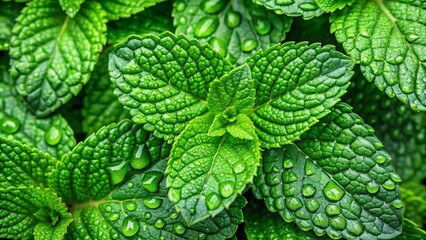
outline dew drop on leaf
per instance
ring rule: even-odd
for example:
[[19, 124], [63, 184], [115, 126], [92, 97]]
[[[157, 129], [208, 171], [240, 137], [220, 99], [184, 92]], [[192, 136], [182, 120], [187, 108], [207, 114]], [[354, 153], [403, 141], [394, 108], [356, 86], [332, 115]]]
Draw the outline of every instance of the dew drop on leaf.
[[330, 225], [334, 228], [338, 230], [341, 230], [345, 229], [346, 225], [346, 221], [344, 217], [340, 215], [340, 216], [335, 217], [330, 220]]
[[53, 125], [48, 128], [44, 135], [44, 138], [47, 144], [52, 146], [56, 145], [61, 141], [63, 132], [58, 126]]
[[110, 173], [111, 181], [114, 185], [119, 183], [123, 181], [125, 177], [125, 176], [130, 168], [127, 163], [128, 162], [121, 162], [121, 163], [115, 166], [107, 168]]
[[298, 181], [298, 177], [297, 176], [294, 172], [288, 171], [287, 171], [283, 173], [283, 182], [285, 183], [289, 183], [293, 182]]
[[261, 17], [254, 19], [254, 27], [256, 32], [260, 35], [265, 35], [269, 33], [271, 29], [271, 23], [266, 19], [262, 17]]
[[378, 155], [374, 157], [374, 159], [377, 163], [381, 164], [385, 162], [386, 161], [386, 157], [382, 155]]
[[172, 219], [176, 219], [179, 215], [178, 213], [174, 212], [170, 214], [170, 218]]
[[393, 181], [397, 183], [401, 182], [402, 181], [399, 175], [398, 174], [393, 172], [394, 173], [390, 173], [390, 176]]
[[319, 8], [318, 7], [316, 4], [308, 3], [303, 3], [299, 5], [299, 8], [305, 11], [313, 11]]
[[243, 162], [236, 162], [233, 166], [233, 170], [235, 174], [239, 174], [245, 171], [245, 163]]
[[302, 207], [302, 203], [299, 198], [295, 197], [289, 197], [291, 198], [286, 198], [286, 204], [289, 209], [293, 211], [295, 211], [301, 208]]
[[105, 212], [109, 212], [108, 213], [112, 211], [112, 207], [108, 205], [107, 204], [104, 208]]
[[211, 0], [209, 1], [202, 1], [201, 6], [200, 6], [203, 11], [208, 14], [214, 14], [220, 11], [224, 7], [225, 3], [223, 0]]
[[122, 232], [126, 237], [130, 237], [135, 235], [139, 230], [140, 226], [138, 222], [132, 218], [131, 217], [127, 217], [123, 220], [122, 227]]
[[144, 215], [145, 219], [150, 219], [152, 216], [152, 214], [148, 212], [147, 211]]
[[111, 239], [118, 239], [119, 238], [119, 234], [116, 232], [114, 231], [116, 230], [112, 230], [111, 229], [110, 234]]
[[165, 221], [162, 219], [157, 219], [154, 224], [155, 227], [159, 229], [163, 228], [165, 225]]
[[173, 226], [173, 229], [176, 234], [180, 235], [185, 234], [183, 233], [187, 230], [186, 229], [183, 224], [179, 223], [175, 223]]
[[403, 204], [401, 200], [398, 199], [394, 201], [390, 204], [394, 207], [398, 209], [401, 208], [402, 208]]
[[344, 190], [333, 181], [331, 179], [324, 188], [323, 190], [324, 194], [328, 200], [333, 201], [338, 201], [342, 198], [344, 194]]
[[415, 34], [410, 34], [406, 36], [407, 41], [412, 42], [418, 39], [420, 36]]
[[209, 45], [213, 47], [213, 49], [221, 55], [225, 57], [227, 53], [227, 47], [225, 43], [221, 40], [217, 38], [214, 37], [209, 40]]
[[227, 198], [233, 194], [234, 188], [234, 183], [231, 181], [227, 181], [225, 182], [221, 182], [219, 186], [220, 194], [223, 198]]
[[326, 206], [326, 212], [328, 216], [335, 216], [340, 214], [341, 213], [341, 209], [338, 205], [334, 204], [330, 204]]
[[313, 162], [308, 160], [307, 160], [305, 164], [305, 174], [309, 176], [315, 173], [315, 166]]
[[219, 24], [218, 18], [216, 17], [203, 17], [198, 23], [195, 29], [194, 33], [195, 37], [200, 38], [208, 37], [208, 36], [212, 35], [217, 28]]
[[182, 1], [176, 1], [175, 4], [175, 8], [173, 8], [177, 11], [181, 12], [185, 10], [186, 6], [186, 4]]
[[207, 197], [206, 200], [206, 204], [208, 209], [212, 210], [216, 209], [220, 206], [222, 201], [220, 196], [218, 194], [214, 193], [210, 193]]
[[119, 219], [120, 218], [120, 214], [118, 213], [114, 213], [110, 215], [109, 220], [111, 221], [115, 221]]
[[198, 239], [203, 240], [207, 238], [207, 235], [203, 233], [201, 233], [198, 235]]
[[388, 180], [386, 181], [382, 184], [383, 188], [387, 189], [388, 190], [394, 190], [396, 187], [395, 181], [394, 183], [392, 180]]
[[140, 170], [146, 167], [150, 164], [151, 158], [150, 154], [145, 144], [141, 144], [135, 148], [130, 161], [130, 164], [132, 168]]
[[248, 39], [244, 41], [241, 46], [241, 50], [244, 52], [249, 52], [253, 50], [257, 47], [258, 43], [259, 42], [255, 39]]
[[180, 199], [181, 194], [181, 190], [179, 189], [171, 188], [170, 190], [169, 188], [168, 196], [169, 200], [173, 203], [177, 203]]
[[230, 28], [234, 28], [238, 26], [241, 22], [241, 17], [240, 13], [237, 12], [232, 10], [230, 10], [226, 12], [225, 19], [225, 24]]
[[285, 159], [283, 163], [283, 167], [287, 169], [289, 169], [293, 167], [293, 163], [292, 159]]
[[313, 198], [305, 200], [305, 204], [307, 208], [310, 212], [315, 212], [319, 209], [320, 205], [317, 199]]
[[6, 134], [12, 134], [18, 131], [20, 127], [20, 123], [19, 120], [13, 117], [9, 117], [5, 116], [0, 121], [0, 131]]
[[130, 202], [126, 202], [125, 205], [126, 209], [129, 211], [134, 211], [137, 207], [137, 206], [136, 202], [132, 201], [128, 201]]
[[159, 185], [164, 176], [163, 173], [154, 171], [152, 172], [147, 172], [144, 176], [141, 182], [143, 188], [152, 193], [157, 192], [159, 188]]
[[372, 181], [368, 183], [367, 184], [366, 188], [368, 192], [372, 194], [376, 193], [379, 189], [380, 187], [376, 182]]
[[357, 236], [361, 235], [363, 232], [364, 231], [363, 226], [359, 221], [355, 220], [353, 221], [348, 222], [347, 226], [347, 230], [351, 233]]
[[310, 184], [305, 184], [302, 188], [302, 195], [306, 197], [311, 197], [315, 194], [316, 190], [314, 186]]
[[132, 182], [128, 182], [127, 185], [128, 188], [130, 189], [134, 187], [134, 184]]
[[329, 224], [328, 218], [326, 214], [324, 213], [319, 213], [315, 215], [314, 215], [312, 220], [315, 225], [321, 228], [327, 228]]
[[159, 208], [162, 203], [162, 199], [159, 198], [149, 197], [143, 200], [143, 201], [146, 207], [150, 208], [151, 209], [155, 209]]
[[284, 6], [292, 5], [295, 1], [293, 0], [277, 0], [275, 1], [277, 5]]

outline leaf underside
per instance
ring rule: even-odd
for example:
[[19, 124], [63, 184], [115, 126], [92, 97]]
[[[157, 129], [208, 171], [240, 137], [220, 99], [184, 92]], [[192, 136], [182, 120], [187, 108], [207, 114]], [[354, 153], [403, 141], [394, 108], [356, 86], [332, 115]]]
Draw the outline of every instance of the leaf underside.
[[297, 17], [302, 16], [306, 20], [316, 17], [320, 16], [324, 11], [316, 4], [318, 3], [314, 0], [254, 0], [254, 2], [276, 12], [278, 14], [284, 14], [291, 17]]

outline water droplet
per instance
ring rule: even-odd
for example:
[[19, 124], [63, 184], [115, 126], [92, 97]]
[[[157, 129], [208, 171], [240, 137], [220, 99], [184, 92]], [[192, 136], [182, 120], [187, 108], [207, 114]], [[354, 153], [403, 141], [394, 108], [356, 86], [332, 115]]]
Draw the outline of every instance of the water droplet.
[[118, 213], [114, 213], [110, 215], [109, 220], [111, 221], [115, 221], [119, 219], [120, 218], [120, 214]]
[[162, 199], [159, 198], [149, 197], [143, 200], [143, 201], [146, 207], [150, 208], [151, 209], [157, 209], [162, 203]]
[[374, 158], [375, 161], [380, 164], [384, 163], [386, 161], [386, 157], [382, 155], [378, 154], [380, 155], [376, 155]]
[[316, 190], [314, 186], [310, 184], [305, 184], [302, 189], [302, 192], [303, 196], [307, 197], [311, 197], [315, 194]]
[[289, 197], [291, 198], [286, 198], [286, 204], [289, 209], [293, 211], [295, 211], [301, 208], [302, 207], [302, 203], [299, 198], [295, 197]]
[[179, 12], [181, 12], [185, 10], [186, 6], [186, 4], [182, 1], [177, 2], [175, 3], [175, 7], [174, 9]]
[[173, 226], [174, 233], [175, 232], [177, 233], [175, 234], [182, 235], [186, 230], [186, 229], [183, 224], [179, 223], [175, 223]]
[[152, 214], [148, 212], [147, 211], [144, 215], [145, 219], [150, 219], [152, 216]]
[[207, 235], [203, 233], [201, 233], [198, 235], [198, 239], [203, 240], [207, 238]]
[[275, 1], [277, 5], [286, 6], [292, 5], [295, 1], [293, 0], [277, 0]]
[[112, 211], [112, 207], [108, 205], [107, 204], [104, 208], [105, 212], [109, 212], [108, 213]]
[[187, 21], [186, 17], [182, 16], [180, 18], [179, 16], [178, 23], [181, 25], [183, 25], [187, 23]]
[[176, 219], [179, 215], [178, 213], [174, 212], [170, 214], [170, 218], [172, 219]]
[[298, 177], [297, 176], [294, 172], [288, 171], [287, 171], [283, 173], [282, 178], [284, 183], [289, 183], [293, 182], [298, 181]]
[[227, 182], [221, 182], [219, 186], [220, 194], [223, 198], [227, 198], [231, 196], [233, 194], [234, 188], [234, 183], [230, 181], [225, 181]]
[[343, 189], [339, 186], [332, 180], [330, 180], [327, 184], [323, 190], [324, 193], [327, 199], [331, 201], [338, 201], [343, 197], [344, 193], [345, 193]]
[[342, 216], [338, 216], [333, 218], [330, 220], [330, 225], [334, 228], [338, 230], [344, 230], [346, 226], [346, 221], [344, 217]]
[[313, 11], [319, 8], [318, 7], [316, 4], [310, 3], [303, 3], [299, 5], [299, 8], [305, 11]]
[[132, 182], [128, 182], [127, 187], [131, 189], [132, 187], [133, 189], [134, 185]]
[[256, 32], [260, 35], [265, 35], [269, 33], [271, 29], [271, 23], [266, 19], [261, 17], [254, 19], [254, 27]]
[[117, 184], [123, 181], [125, 177], [125, 176], [130, 168], [127, 163], [128, 162], [121, 162], [121, 163], [115, 166], [107, 168], [109, 169], [112, 184]]
[[171, 188], [170, 190], [169, 188], [168, 196], [169, 200], [173, 203], [177, 203], [180, 199], [181, 194], [181, 190], [179, 189]]
[[329, 224], [328, 218], [326, 214], [324, 213], [320, 213], [313, 216], [313, 220], [312, 218], [314, 224], [319, 227], [323, 228], [327, 228]]
[[130, 202], [126, 202], [125, 205], [127, 210], [130, 211], [134, 211], [137, 207], [137, 206], [136, 202], [132, 201], [128, 201]]
[[407, 41], [412, 42], [418, 39], [420, 36], [415, 34], [410, 34], [406, 36]]
[[225, 57], [227, 53], [227, 47], [225, 43], [221, 40], [217, 38], [214, 37], [209, 40], [209, 45], [213, 47], [213, 49], [221, 55]]
[[47, 130], [44, 135], [44, 138], [47, 144], [52, 146], [56, 145], [61, 141], [63, 132], [62, 129], [57, 126], [53, 125], [47, 129]]
[[239, 174], [245, 171], [245, 163], [243, 162], [238, 162], [233, 165], [233, 170], [235, 174]]
[[165, 221], [162, 219], [157, 219], [154, 224], [155, 227], [159, 229], [163, 228], [165, 225]]
[[363, 29], [365, 30], [361, 30], [359, 33], [361, 36], [366, 37], [368, 37], [366, 38], [370, 37], [370, 35], [367, 30]]
[[157, 192], [159, 188], [159, 185], [164, 176], [163, 173], [154, 171], [150, 172], [148, 172], [145, 174], [141, 183], [143, 187], [143, 188], [152, 193]]
[[357, 236], [361, 235], [363, 232], [364, 231], [363, 226], [360, 222], [355, 220], [356, 221], [352, 221], [348, 222], [346, 229], [351, 233]]
[[233, 28], [237, 27], [240, 23], [241, 21], [241, 17], [240, 13], [232, 10], [228, 10], [225, 16], [225, 23], [229, 28]]
[[393, 207], [397, 208], [398, 209], [403, 207], [403, 204], [401, 200], [398, 199], [396, 200], [391, 203]]
[[289, 169], [293, 167], [293, 163], [292, 159], [285, 159], [283, 163], [284, 168]]
[[222, 201], [220, 196], [218, 194], [214, 193], [210, 193], [207, 197], [206, 200], [206, 204], [208, 209], [213, 210], [217, 209], [221, 204]]
[[394, 190], [396, 187], [395, 181], [394, 183], [392, 180], [388, 180], [386, 181], [382, 184], [383, 188], [387, 189], [388, 190]]
[[211, 0], [209, 1], [203, 1], [200, 6], [202, 10], [206, 13], [210, 14], [214, 14], [220, 11], [224, 7], [225, 3], [223, 0]]
[[374, 147], [378, 150], [384, 149], [382, 148], [384, 147], [383, 143], [379, 142], [375, 142], [374, 145]]
[[272, 167], [272, 172], [275, 173], [279, 173], [280, 172], [280, 168], [279, 168], [275, 166]]
[[110, 234], [111, 239], [118, 239], [119, 238], [119, 234], [116, 232], [114, 231], [116, 230], [111, 229]]
[[308, 160], [306, 160], [305, 165], [305, 173], [308, 177], [309, 176], [315, 173], [315, 167], [316, 167], [312, 161]]
[[400, 56], [398, 56], [394, 59], [395, 63], [399, 64], [403, 62], [404, 61], [404, 57]]
[[244, 41], [241, 46], [241, 50], [244, 52], [249, 52], [253, 50], [257, 47], [258, 43], [256, 39], [248, 39]]
[[194, 35], [198, 38], [202, 38], [207, 37], [213, 34], [217, 28], [219, 24], [218, 18], [216, 17], [205, 17], [199, 21], [195, 29]]
[[146, 145], [145, 144], [141, 144], [134, 149], [131, 160], [130, 159], [130, 164], [132, 168], [140, 170], [146, 167], [150, 164], [151, 158], [150, 153]]
[[341, 209], [338, 205], [334, 204], [330, 204], [326, 206], [326, 211], [327, 215], [331, 216], [335, 216], [340, 214], [341, 213]]
[[394, 173], [390, 173], [390, 176], [393, 181], [397, 183], [401, 182], [402, 181], [399, 175], [398, 174], [393, 172]]
[[8, 134], [12, 134], [18, 131], [20, 127], [20, 123], [19, 120], [13, 117], [9, 117], [5, 116], [0, 121], [0, 129], [3, 133]]
[[307, 207], [310, 212], [315, 212], [319, 209], [320, 205], [317, 199], [313, 198], [311, 199], [309, 199], [305, 200], [306, 207]]
[[122, 228], [122, 232], [126, 237], [130, 237], [135, 235], [139, 230], [140, 226], [138, 222], [130, 217], [126, 217], [123, 221]]

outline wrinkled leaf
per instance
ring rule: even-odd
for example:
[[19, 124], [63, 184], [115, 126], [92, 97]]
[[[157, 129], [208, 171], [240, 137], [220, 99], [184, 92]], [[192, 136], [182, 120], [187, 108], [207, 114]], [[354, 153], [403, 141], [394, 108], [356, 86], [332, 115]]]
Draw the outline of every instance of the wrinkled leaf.
[[154, 5], [159, 2], [163, 1], [165, 0], [103, 0], [98, 2], [101, 3], [102, 7], [105, 11], [107, 14], [107, 18], [110, 20], [116, 20], [120, 18], [124, 18], [129, 17], [133, 14], [143, 11], [146, 8]]
[[318, 3], [314, 0], [254, 0], [255, 3], [262, 5], [268, 9], [273, 10], [278, 14], [284, 14], [291, 17], [296, 17], [301, 16], [307, 20], [316, 17], [320, 16], [324, 11], [316, 4]]
[[62, 9], [62, 10], [66, 12], [68, 16], [73, 17], [75, 16], [80, 9], [81, 4], [86, 0], [59, 0], [60, 5]]
[[15, 23], [15, 19], [19, 14], [20, 11], [22, 7], [22, 5], [12, 2], [3, 2], [1, 3], [0, 12], [0, 50], [8, 50], [10, 46], [10, 40], [12, 36], [12, 30]]
[[339, 9], [341, 9], [348, 5], [350, 5], [355, 1], [353, 0], [315, 0], [319, 7], [326, 12], [333, 12]]

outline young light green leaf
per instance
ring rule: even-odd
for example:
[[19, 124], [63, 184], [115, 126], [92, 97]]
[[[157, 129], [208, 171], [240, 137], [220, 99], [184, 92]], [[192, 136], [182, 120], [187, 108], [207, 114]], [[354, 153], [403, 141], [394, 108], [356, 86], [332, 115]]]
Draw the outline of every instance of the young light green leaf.
[[416, 239], [417, 240], [426, 239], [426, 231], [425, 231], [410, 220], [406, 218], [404, 218], [403, 229], [402, 234], [392, 240], [412, 240]]
[[426, 13], [426, 2], [422, 1], [388, 0], [361, 0], [354, 2], [351, 7], [346, 8], [342, 11], [334, 12], [330, 19], [332, 23], [330, 32], [335, 32], [337, 40], [342, 43], [345, 51], [361, 65], [361, 70], [368, 81], [373, 81], [378, 88], [386, 93], [391, 98], [396, 97], [403, 102], [409, 104], [415, 111], [426, 111], [426, 85], [424, 81], [426, 74], [426, 22], [423, 17]]
[[162, 159], [142, 172], [135, 175], [127, 181], [122, 182], [120, 186], [112, 191], [109, 195], [99, 201], [82, 203], [72, 205], [71, 209], [73, 214], [74, 220], [68, 233], [68, 239], [83, 239], [89, 237], [92, 239], [170, 239], [182, 240], [187, 239], [226, 239], [232, 236], [236, 231], [237, 225], [241, 223], [243, 218], [241, 209], [245, 206], [245, 198], [238, 198], [231, 206], [228, 210], [222, 212], [213, 219], [207, 219], [197, 224], [191, 226], [187, 226], [182, 217], [177, 213], [173, 203], [168, 199], [167, 194], [166, 181], [164, 174], [167, 162], [167, 154]]
[[20, 10], [22, 6], [23, 5], [12, 2], [3, 2], [1, 3], [0, 12], [0, 50], [8, 50], [10, 45], [10, 40], [12, 36], [12, 29], [15, 23], [15, 19], [19, 14]]
[[241, 66], [234, 69], [217, 80], [213, 81], [210, 85], [207, 99], [209, 110], [214, 114], [220, 114], [230, 107], [234, 107], [237, 114], [241, 113], [246, 114], [251, 113], [254, 104], [255, 96], [254, 82], [252, 78], [250, 69], [247, 64]]
[[75, 16], [80, 9], [81, 4], [86, 0], [59, 0], [60, 5], [62, 9], [62, 10], [66, 12], [68, 16], [73, 17]]
[[177, 33], [183, 33], [190, 37], [195, 37], [204, 43], [208, 42], [214, 49], [233, 63], [242, 64], [244, 60], [255, 52], [261, 49], [265, 49], [284, 40], [286, 34], [290, 29], [292, 19], [284, 16], [278, 16], [272, 12], [265, 9], [260, 8], [250, 0], [236, 1], [238, 0], [227, 1], [217, 0], [213, 1], [205, 0], [200, 1], [180, 0], [174, 3], [173, 15]]
[[331, 46], [322, 47], [318, 44], [309, 45], [304, 42], [296, 44], [290, 42], [281, 45], [277, 45], [264, 51], [259, 52], [247, 60], [252, 72], [256, 90], [256, 99], [254, 111], [249, 116], [254, 123], [258, 137], [261, 141], [262, 147], [271, 148], [290, 143], [298, 138], [321, 118], [330, 112], [330, 108], [339, 101], [339, 97], [345, 93], [352, 75], [353, 62], [346, 56], [337, 51]]
[[228, 134], [218, 137], [212, 137], [208, 135], [208, 132], [214, 117], [212, 114], [206, 114], [191, 121], [188, 126], [176, 140], [171, 151], [170, 158], [166, 172], [168, 174], [167, 181], [167, 186], [170, 188], [169, 193], [169, 199], [176, 205], [176, 209], [181, 213], [188, 225], [192, 225], [212, 216], [216, 216], [226, 208], [227, 210], [237, 196], [245, 190], [247, 184], [251, 182], [259, 164], [260, 152], [258, 141], [252, 141], [235, 138]]
[[26, 145], [37, 148], [49, 154], [58, 160], [66, 153], [67, 153], [75, 146], [76, 142], [73, 131], [65, 119], [61, 115], [57, 114], [44, 118], [38, 118], [31, 113], [27, 108], [15, 91], [12, 85], [6, 84], [11, 82], [7, 73], [0, 72], [6, 79], [2, 82], [0, 82], [0, 137], [13, 138]]
[[110, 81], [108, 69], [104, 66], [108, 66], [108, 56], [110, 51], [108, 50], [100, 55], [99, 61], [96, 65], [86, 89], [86, 93], [84, 97], [84, 105], [81, 112], [83, 117], [83, 131], [88, 134], [92, 134], [93, 133], [102, 127], [114, 122], [118, 122], [122, 120], [132, 118], [128, 110], [123, 108], [123, 105], [118, 100], [113, 91], [115, 87], [112, 81]]
[[105, 11], [109, 20], [116, 20], [120, 18], [124, 18], [129, 17], [133, 14], [143, 11], [146, 8], [155, 5], [156, 3], [164, 1], [165, 0], [101, 0], [103, 1], [98, 1], [101, 3], [102, 7]]
[[62, 11], [57, 0], [31, 1], [23, 10], [14, 27], [10, 50], [11, 62], [11, 75], [16, 81], [16, 87], [19, 94], [23, 96], [37, 116], [45, 116], [54, 111], [71, 98], [79, 93], [83, 85], [88, 81], [102, 47], [106, 40], [105, 36], [106, 24], [105, 14], [101, 9], [98, 3], [90, 1], [83, 5], [75, 17], [71, 18]]
[[98, 200], [104, 197], [108, 194], [120, 183], [140, 170], [168, 154], [170, 147], [141, 128], [143, 126], [134, 124], [129, 120], [124, 120], [117, 124], [111, 124], [103, 128], [91, 135], [83, 142], [79, 144], [68, 154], [64, 156], [50, 176], [50, 185], [63, 198], [66, 203], [81, 202], [85, 202], [90, 200]]
[[384, 148], [391, 154], [395, 169], [404, 181], [420, 181], [426, 177], [426, 113], [412, 111], [408, 105], [403, 104], [395, 99], [391, 99], [384, 93], [368, 82], [358, 73], [353, 84], [352, 84], [348, 93], [342, 99], [354, 107], [354, 112], [358, 113], [362, 118], [376, 130], [377, 137], [383, 141]]
[[350, 5], [355, 1], [353, 0], [315, 0], [317, 4], [323, 11], [328, 12], [333, 12], [339, 9], [341, 9], [348, 5]]
[[225, 134], [227, 130], [226, 131], [226, 127], [229, 122], [226, 118], [221, 115], [223, 114], [219, 114], [215, 116], [212, 124], [209, 129], [208, 134], [208, 135], [213, 137], [216, 136], [221, 136]]
[[401, 198], [404, 204], [403, 213], [405, 218], [410, 219], [418, 225], [422, 227], [426, 226], [426, 186], [418, 182], [408, 182], [410, 183], [405, 183], [401, 185]]
[[322, 9], [318, 7], [316, 0], [254, 0], [255, 3], [265, 6], [268, 9], [274, 10], [278, 14], [284, 14], [291, 17], [295, 17], [302, 16], [306, 20], [319, 16], [323, 13]]
[[[27, 239], [31, 239], [35, 235], [40, 238], [35, 239], [61, 239], [67, 231], [67, 227], [72, 220], [71, 214], [67, 212], [66, 206], [62, 203], [60, 198], [51, 190], [32, 187], [18, 187], [20, 188], [10, 187], [12, 188], [0, 189], [0, 209], [2, 213], [0, 217], [0, 238]], [[49, 236], [55, 238], [48, 238]]]
[[389, 239], [400, 234], [402, 229], [402, 205], [398, 183], [402, 179], [394, 172], [389, 154], [382, 150], [382, 144], [374, 135], [374, 130], [363, 122], [361, 118], [352, 112], [348, 104], [340, 103], [333, 108], [331, 112], [302, 136], [301, 140], [292, 145], [287, 145], [282, 148], [266, 151], [263, 156], [263, 165], [259, 170], [259, 176], [255, 181], [255, 195], [259, 198], [265, 198], [265, 202], [270, 211], [278, 211], [287, 222], [294, 221], [303, 230], [312, 230], [319, 236], [326, 234], [334, 239], [345, 238], [374, 239], [378, 238]]
[[257, 134], [256, 136], [255, 128], [253, 123], [248, 116], [247, 116], [243, 114], [240, 114], [236, 116], [236, 121], [233, 123], [228, 124], [226, 127], [227, 132], [228, 132], [234, 137], [242, 139], [253, 140], [257, 140]]
[[207, 112], [208, 110], [206, 101], [209, 83], [231, 70], [232, 65], [207, 45], [202, 45], [195, 39], [189, 39], [182, 35], [175, 36], [167, 31], [159, 36], [148, 35], [144, 37], [130, 36], [125, 43], [116, 46], [110, 57], [109, 67], [111, 79], [116, 85], [115, 94], [119, 96], [119, 101], [129, 110], [135, 123], [147, 123], [144, 128], [154, 131], [154, 135], [170, 142], [183, 130], [190, 120]]

